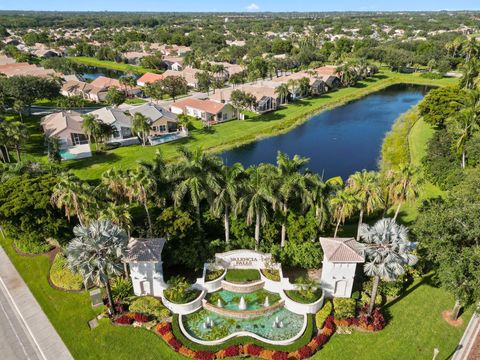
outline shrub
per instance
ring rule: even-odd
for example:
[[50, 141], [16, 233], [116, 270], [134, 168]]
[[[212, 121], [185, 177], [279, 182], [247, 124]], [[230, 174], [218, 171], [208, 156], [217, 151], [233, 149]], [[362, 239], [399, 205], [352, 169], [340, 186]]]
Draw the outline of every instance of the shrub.
[[298, 349], [298, 352], [301, 357], [301, 359], [306, 359], [312, 356], [312, 350], [307, 346], [305, 346]]
[[255, 356], [261, 355], [260, 354], [263, 349], [262, 347], [252, 344], [248, 344], [246, 347], [246, 351], [248, 355]]
[[131, 280], [123, 277], [116, 277], [112, 282], [111, 287], [112, 295], [115, 301], [116, 300], [124, 300], [133, 295], [133, 286]]
[[51, 245], [47, 243], [41, 242], [35, 240], [25, 239], [20, 239], [14, 241], [15, 245], [17, 249], [26, 254], [42, 254], [47, 252], [51, 250]]
[[431, 72], [421, 73], [420, 77], [430, 79], [442, 79], [443, 77], [443, 75], [438, 73]]
[[57, 253], [55, 257], [52, 265], [50, 271], [50, 278], [53, 284], [58, 287], [67, 290], [78, 290], [82, 289], [83, 285], [83, 279], [81, 275], [73, 272], [68, 268], [67, 264], [67, 260], [63, 254]]
[[276, 351], [273, 353], [272, 360], [288, 360], [288, 353], [286, 352], [280, 351]]
[[223, 269], [207, 269], [205, 277], [205, 279], [207, 282], [212, 281], [217, 279], [223, 274], [225, 270]]
[[239, 347], [235, 345], [231, 346], [230, 346], [224, 350], [225, 352], [225, 356], [230, 357], [238, 356], [240, 353]]
[[172, 302], [181, 304], [190, 302], [199, 296], [199, 291], [195, 289], [191, 289], [190, 286], [185, 277], [179, 276], [174, 276], [168, 282], [170, 286], [168, 289], [164, 290], [164, 295], [168, 300]]
[[197, 351], [195, 355], [195, 359], [200, 360], [212, 360], [215, 358], [215, 354], [214, 352], [206, 351]]
[[150, 296], [143, 296], [137, 298], [130, 303], [129, 310], [132, 312], [136, 312], [148, 315], [158, 320], [162, 320], [170, 315], [170, 311], [162, 304], [160, 300]]
[[134, 320], [137, 322], [141, 323], [145, 323], [149, 321], [149, 316], [145, 314], [139, 313], [134, 313]]
[[167, 333], [172, 331], [172, 327], [170, 323], [164, 322], [159, 324], [158, 324], [156, 328], [157, 332], [161, 335], [165, 335]]
[[134, 320], [134, 319], [127, 315], [122, 315], [118, 317], [114, 320], [115, 323], [120, 324], [129, 325], [133, 324]]
[[356, 301], [354, 299], [348, 298], [334, 298], [333, 302], [335, 315], [335, 318], [339, 319], [343, 319], [350, 318], [355, 316], [356, 305]]
[[331, 314], [332, 310], [332, 304], [330, 301], [326, 301], [321, 309], [316, 313], [315, 318], [316, 325], [317, 329], [321, 329], [323, 326], [328, 316]]
[[168, 343], [174, 350], [174, 351], [178, 352], [182, 346], [181, 342], [176, 339], [174, 337], [169, 340], [168, 339]]
[[[369, 304], [371, 299], [371, 297], [368, 293], [364, 292], [363, 291], [361, 297], [360, 302], [363, 304]], [[375, 304], [377, 305], [381, 305], [383, 300], [382, 299], [382, 295], [377, 293], [375, 300]]]
[[280, 280], [280, 274], [278, 270], [274, 269], [261, 269], [262, 273], [268, 280], [279, 282]]

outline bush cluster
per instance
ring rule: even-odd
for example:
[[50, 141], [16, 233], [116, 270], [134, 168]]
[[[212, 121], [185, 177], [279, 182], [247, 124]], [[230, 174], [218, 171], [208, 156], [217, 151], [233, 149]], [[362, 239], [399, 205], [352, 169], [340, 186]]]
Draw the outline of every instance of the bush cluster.
[[334, 298], [333, 302], [335, 317], [337, 319], [344, 319], [351, 318], [355, 316], [356, 308], [356, 302], [354, 299], [348, 298]]

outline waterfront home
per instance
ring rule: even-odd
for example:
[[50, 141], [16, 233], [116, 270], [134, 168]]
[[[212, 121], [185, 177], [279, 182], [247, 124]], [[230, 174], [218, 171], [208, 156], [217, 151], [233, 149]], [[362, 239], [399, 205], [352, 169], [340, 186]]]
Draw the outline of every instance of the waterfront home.
[[62, 86], [60, 90], [60, 94], [67, 97], [75, 96], [79, 96], [84, 99], [96, 102], [100, 102], [105, 100], [107, 92], [107, 88], [102, 88], [96, 87], [91, 84], [82, 81], [76, 80], [67, 80]]
[[65, 147], [89, 143], [87, 137], [82, 129], [82, 125], [83, 119], [80, 113], [72, 111], [63, 111], [50, 114], [42, 118], [41, 123], [44, 132], [47, 137], [57, 137], [60, 141], [60, 146]]
[[256, 105], [251, 109], [257, 113], [263, 113], [276, 110], [282, 104], [286, 103], [287, 99], [280, 97], [276, 92], [275, 87], [258, 85], [242, 85], [234, 89], [230, 88], [217, 90], [215, 94], [209, 95], [211, 100], [221, 103], [230, 103], [231, 93], [235, 90], [239, 90], [254, 96], [256, 100]]
[[110, 87], [114, 87], [121, 91], [125, 92], [127, 96], [136, 96], [140, 94], [141, 90], [137, 87], [128, 86], [121, 84], [119, 80], [103, 76], [99, 76], [89, 84], [97, 88], [107, 89], [107, 91]]
[[56, 76], [61, 77], [59, 76], [63, 75], [57, 72], [52, 69], [46, 69], [42, 67], [26, 63], [6, 63], [0, 66], [0, 72], [8, 77], [17, 76], [30, 76], [43, 77], [43, 78], [52, 76]]
[[170, 111], [175, 114], [185, 114], [202, 120], [206, 125], [210, 125], [234, 119], [236, 116], [236, 111], [232, 105], [209, 100], [203, 100], [191, 98], [183, 99], [171, 104]]
[[163, 80], [164, 76], [162, 75], [148, 72], [144, 74], [137, 80], [137, 85], [142, 87], [148, 84], [150, 84], [160, 80]]
[[341, 85], [341, 81], [340, 78], [334, 75], [326, 75], [321, 78], [324, 82], [326, 86], [327, 91], [330, 91], [338, 89]]
[[127, 52], [123, 53], [123, 58], [126, 60], [128, 64], [136, 65], [140, 65], [141, 59], [149, 55], [149, 54], [145, 52], [141, 52], [129, 51], [131, 52]]
[[178, 131], [178, 117], [173, 113], [165, 109], [158, 105], [151, 103], [147, 103], [142, 105], [134, 107], [128, 111], [133, 116], [137, 113], [144, 115], [150, 121], [151, 127], [150, 136], [159, 136]]
[[107, 142], [118, 142], [123, 145], [129, 145], [138, 143], [138, 138], [133, 134], [132, 129], [132, 120], [131, 115], [117, 108], [105, 107], [91, 112], [89, 114], [94, 116], [99, 120], [105, 123], [110, 125], [113, 129], [113, 133], [111, 137]]

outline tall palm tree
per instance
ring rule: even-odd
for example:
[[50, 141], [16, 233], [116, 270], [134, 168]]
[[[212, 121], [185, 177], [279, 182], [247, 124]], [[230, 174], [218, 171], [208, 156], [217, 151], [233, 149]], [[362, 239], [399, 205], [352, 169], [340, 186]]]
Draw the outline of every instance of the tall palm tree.
[[397, 206], [393, 220], [396, 220], [400, 211], [401, 207], [404, 202], [413, 200], [418, 195], [418, 184], [419, 180], [416, 176], [416, 169], [409, 165], [402, 165], [397, 169], [391, 170], [386, 175], [386, 179], [388, 182], [388, 196], [392, 203]]
[[122, 170], [114, 168], [111, 168], [102, 174], [101, 180], [102, 184], [110, 191], [109, 197], [118, 202], [124, 199], [128, 198], [127, 193], [127, 183], [128, 175]]
[[468, 89], [473, 89], [476, 87], [478, 79], [480, 72], [480, 64], [478, 60], [474, 58], [469, 61], [465, 62], [461, 67], [462, 77], [460, 81], [460, 87]]
[[354, 212], [357, 201], [355, 197], [349, 188], [348, 188], [338, 190], [330, 200], [330, 205], [332, 208], [333, 215], [333, 219], [336, 221], [336, 225], [334, 234], [334, 238], [336, 238], [340, 224], [343, 224], [347, 218], [349, 218]]
[[280, 102], [281, 104], [285, 102], [286, 103], [288, 104], [288, 98], [290, 93], [289, 88], [290, 87], [286, 84], [282, 84], [275, 89], [275, 93], [280, 97]]
[[180, 148], [179, 151], [183, 159], [179, 162], [170, 168], [170, 177], [175, 184], [173, 194], [173, 198], [176, 206], [181, 207], [186, 196], [188, 196], [190, 203], [194, 206], [197, 216], [197, 227], [201, 231], [201, 204], [203, 200], [208, 200], [212, 202], [214, 194], [218, 192], [220, 187], [219, 176], [221, 165], [221, 160], [217, 157], [209, 155], [198, 148], [192, 151], [185, 148]]
[[54, 186], [52, 195], [51, 196], [51, 201], [54, 206], [60, 209], [64, 208], [66, 217], [70, 221], [71, 216], [76, 216], [81, 226], [85, 225], [86, 215], [85, 213], [88, 206], [93, 204], [92, 190], [87, 184], [83, 183], [75, 176], [69, 173], [63, 173], [60, 177], [58, 183]]
[[219, 181], [219, 186], [215, 195], [212, 208], [215, 216], [219, 216], [223, 215], [224, 217], [225, 240], [228, 245], [230, 238], [230, 211], [234, 208], [242, 186], [244, 171], [243, 165], [236, 163], [230, 167], [223, 165], [221, 171]]
[[77, 226], [73, 229], [75, 237], [68, 245], [65, 252], [69, 268], [83, 276], [85, 283], [91, 282], [102, 283], [105, 287], [107, 294], [110, 310], [113, 315], [116, 313], [110, 286], [110, 278], [121, 273], [123, 267], [122, 262], [127, 252], [128, 238], [126, 232], [110, 221], [101, 220], [103, 221], [92, 221], [88, 227], [81, 226]]
[[260, 232], [261, 226], [265, 224], [268, 212], [268, 208], [272, 203], [272, 196], [269, 182], [270, 174], [275, 170], [268, 165], [265, 164], [257, 166], [253, 166], [248, 169], [247, 172], [248, 179], [245, 185], [245, 190], [243, 194], [237, 202], [236, 213], [244, 211], [246, 212], [246, 217], [247, 225], [251, 225], [255, 222], [255, 249], [258, 250], [260, 242]]
[[362, 224], [360, 230], [360, 236], [362, 240], [361, 247], [365, 254], [366, 260], [364, 267], [365, 275], [374, 277], [373, 287], [371, 293], [371, 298], [368, 313], [372, 313], [379, 284], [381, 279], [388, 281], [395, 281], [399, 276], [405, 272], [404, 266], [408, 265], [412, 266], [417, 262], [417, 258], [412, 253], [415, 248], [415, 244], [408, 241], [408, 231], [406, 227], [396, 224], [395, 220], [383, 218], [371, 227], [366, 224]]
[[461, 165], [462, 169], [465, 169], [466, 163], [466, 145], [467, 141], [471, 138], [474, 132], [478, 130], [479, 124], [479, 115], [472, 106], [461, 110], [454, 115], [452, 124], [453, 132], [456, 136], [456, 144], [455, 144], [457, 151], [461, 156]]
[[291, 79], [287, 81], [287, 86], [292, 89], [291, 92], [294, 96], [296, 96], [296, 92], [299, 82], [299, 81], [295, 79]]
[[17, 161], [21, 163], [21, 149], [22, 145], [27, 141], [29, 136], [27, 127], [22, 123], [18, 121], [7, 121], [4, 123], [4, 127], [7, 139], [12, 144], [15, 149], [17, 157]]
[[307, 171], [305, 175], [305, 179], [307, 194], [306, 200], [309, 206], [314, 209], [315, 216], [318, 222], [320, 230], [323, 230], [326, 226], [330, 218], [330, 205], [329, 203], [331, 194], [334, 190], [329, 184], [325, 182], [315, 173]]
[[467, 62], [479, 55], [480, 51], [480, 47], [475, 37], [471, 37], [471, 38], [464, 42], [463, 46], [462, 47], [462, 52]]
[[145, 146], [147, 137], [150, 132], [151, 128], [150, 120], [147, 117], [140, 113], [135, 113], [133, 117], [132, 124], [132, 131], [136, 134], [140, 135], [142, 140], [142, 145]]
[[93, 138], [96, 145], [97, 146], [98, 146], [97, 137], [99, 130], [99, 126], [100, 124], [96, 116], [92, 114], [86, 114], [82, 115], [83, 120], [81, 127], [88, 139], [90, 145], [91, 143], [91, 138]]
[[106, 206], [100, 210], [98, 218], [100, 220], [110, 220], [113, 224], [117, 225], [123, 229], [125, 229], [129, 238], [133, 226], [132, 217], [129, 206], [126, 204], [117, 204], [114, 202], [108, 202]]
[[310, 79], [306, 77], [302, 77], [298, 82], [299, 89], [301, 96], [308, 96], [310, 93], [311, 92]]
[[[277, 155], [277, 173], [276, 180], [277, 185], [275, 191], [283, 217], [281, 229], [281, 246], [284, 247], [286, 238], [286, 221], [288, 214], [289, 204], [293, 197], [305, 199], [307, 191], [304, 175], [300, 173], [301, 168], [308, 163], [309, 159], [296, 155], [291, 159], [286, 154], [279, 151]], [[306, 203], [306, 201], [302, 201], [302, 203]]]
[[347, 181], [348, 186], [354, 195], [357, 201], [359, 212], [359, 219], [357, 231], [357, 240], [359, 240], [360, 230], [360, 226], [362, 225], [364, 213], [370, 214], [380, 206], [382, 202], [381, 191], [378, 174], [377, 172], [363, 170], [363, 171], [352, 174]]
[[136, 201], [144, 207], [147, 218], [148, 226], [148, 235], [153, 236], [153, 226], [149, 209], [149, 201], [154, 195], [156, 191], [156, 182], [148, 168], [140, 164], [136, 169], [128, 171], [125, 175], [127, 175], [127, 179], [125, 181], [125, 185], [127, 196], [130, 201]]

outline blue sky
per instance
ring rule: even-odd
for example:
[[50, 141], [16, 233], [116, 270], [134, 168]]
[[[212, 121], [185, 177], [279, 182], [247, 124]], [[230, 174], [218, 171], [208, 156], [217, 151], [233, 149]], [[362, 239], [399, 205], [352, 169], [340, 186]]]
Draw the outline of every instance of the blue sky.
[[396, 11], [410, 10], [414, 11], [439, 10], [480, 10], [480, 0], [398, 0], [394, 1], [378, 0], [338, 0], [334, 1], [318, 0], [236, 0], [127, 0], [82, 0], [78, 1], [68, 0], [0, 0], [0, 10], [48, 10], [109, 11], [211, 11], [313, 11], [369, 11], [373, 10]]

